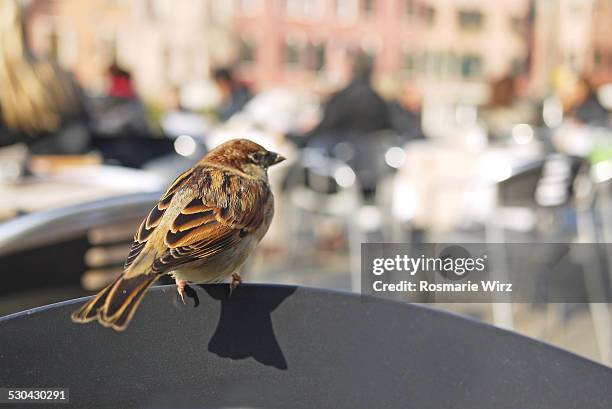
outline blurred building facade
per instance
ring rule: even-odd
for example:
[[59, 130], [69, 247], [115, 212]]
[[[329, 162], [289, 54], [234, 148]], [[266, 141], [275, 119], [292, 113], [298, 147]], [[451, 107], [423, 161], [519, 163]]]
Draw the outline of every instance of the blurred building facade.
[[98, 90], [103, 87], [104, 72], [114, 57], [116, 50], [117, 40], [121, 35], [122, 30], [128, 25], [129, 14], [127, 4], [120, 1], [92, 0], [84, 2], [64, 0], [35, 0], [30, 3], [28, 22], [30, 42], [35, 52], [45, 55], [54, 55], [62, 66], [73, 71], [81, 83], [90, 89]]
[[612, 2], [608, 0], [593, 0], [593, 22], [591, 26], [592, 46], [591, 48], [589, 73], [591, 73], [596, 83], [607, 83], [612, 82]]
[[86, 1], [62, 0], [34, 0], [31, 4], [29, 21], [31, 40], [34, 49], [42, 54], [54, 53], [61, 64], [75, 73], [81, 83], [91, 90], [100, 91], [104, 89], [107, 68], [113, 61], [132, 72], [140, 91], [145, 97], [159, 99], [168, 88], [204, 80], [208, 78], [211, 65], [228, 63], [236, 59], [235, 50], [228, 28], [230, 15], [225, 12], [224, 2], [209, 0], [91, 0]]
[[391, 77], [396, 80], [410, 80], [420, 84], [438, 85], [442, 83], [472, 83], [511, 72], [520, 73], [524, 71], [527, 54], [526, 22], [530, 0], [503, 1], [447, 0], [251, 0], [240, 2], [234, 9], [234, 28], [241, 41], [241, 66], [246, 77], [260, 84], [308, 84], [317, 79], [324, 82], [336, 82], [346, 78], [345, 56], [352, 50], [361, 49], [376, 57], [376, 73], [378, 77]]
[[551, 73], [561, 66], [578, 73], [590, 74], [600, 82], [612, 80], [612, 3], [606, 0], [226, 0], [90, 0], [83, 2], [68, 0], [31, 0], [30, 32], [35, 50], [55, 53], [64, 66], [75, 71], [81, 82], [91, 89], [103, 89], [105, 69], [114, 59], [133, 72], [140, 90], [147, 97], [158, 98], [169, 87], [207, 80], [211, 66], [233, 64], [238, 68], [242, 78], [261, 89], [276, 86], [293, 86], [327, 90], [336, 88], [348, 79], [347, 56], [353, 50], [361, 49], [376, 57], [376, 78], [381, 82], [395, 85], [408, 80], [442, 98], [460, 99], [465, 96], [481, 101], [486, 92], [486, 81], [508, 74], [522, 75], [534, 95], [543, 96], [551, 87]]

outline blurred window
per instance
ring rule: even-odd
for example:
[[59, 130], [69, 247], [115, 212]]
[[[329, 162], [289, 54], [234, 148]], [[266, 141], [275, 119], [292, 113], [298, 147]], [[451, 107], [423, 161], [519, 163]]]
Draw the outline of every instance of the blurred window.
[[294, 68], [298, 66], [300, 58], [300, 49], [296, 44], [292, 42], [288, 42], [285, 46], [285, 57], [286, 65], [291, 68]]
[[[311, 44], [313, 43], [307, 45], [302, 55], [303, 61], [302, 61], [306, 69], [314, 71], [319, 71], [323, 69], [325, 64], [325, 44]], [[300, 57], [298, 55], [298, 60]]]
[[514, 58], [511, 63], [511, 73], [514, 75], [520, 75], [525, 73], [526, 65], [526, 61], [522, 58]]
[[240, 59], [242, 63], [247, 64], [251, 64], [255, 62], [255, 47], [252, 41], [248, 40], [242, 40], [241, 42], [240, 55]]
[[418, 58], [416, 54], [411, 50], [404, 51], [403, 62], [403, 69], [408, 76], [411, 77], [415, 75], [416, 73], [418, 62]]
[[582, 13], [584, 13], [585, 9], [585, 2], [582, 0], [575, 0], [570, 3], [570, 14], [571, 14], [580, 18]]
[[358, 0], [336, 0], [336, 14], [338, 18], [348, 20], [357, 18], [359, 13], [358, 6]]
[[210, 10], [212, 19], [215, 21], [222, 21], [231, 17], [234, 13], [234, 4], [230, 1], [222, 1], [224, 2], [213, 1], [210, 5], [211, 9]]
[[421, 54], [419, 61], [418, 60], [419, 66], [418, 64], [419, 73], [424, 75], [427, 76], [429, 72], [430, 68], [430, 53], [427, 51], [423, 51]]
[[288, 16], [293, 17], [299, 17], [303, 15], [304, 13], [303, 7], [304, 3], [302, 0], [286, 0], [285, 3], [285, 11]]
[[361, 0], [361, 5], [363, 13], [366, 16], [370, 16], [374, 14], [375, 2], [374, 0]]
[[602, 59], [602, 55], [600, 50], [595, 50], [593, 58], [593, 62], [595, 67], [598, 68], [601, 64]]
[[321, 15], [322, 8], [321, 5], [321, 0], [285, 0], [285, 10], [287, 15], [291, 17], [317, 17]]
[[577, 60], [576, 55], [572, 52], [571, 52], [567, 55], [566, 59], [567, 65], [570, 70], [574, 72], [577, 72]]
[[412, 63], [414, 67], [413, 72], [417, 71], [428, 77], [435, 78], [442, 78], [445, 74], [445, 62], [446, 58], [445, 53], [437, 51], [424, 51], [421, 56], [420, 62], [415, 55]]
[[417, 8], [416, 1], [414, 0], [405, 0], [404, 2], [404, 6], [403, 11], [405, 15], [409, 17], [413, 17], [416, 13]]
[[460, 28], [464, 30], [476, 31], [482, 29], [484, 21], [484, 17], [481, 11], [475, 10], [460, 10], [458, 13], [458, 23]]
[[325, 44], [317, 44], [314, 48], [314, 68], [317, 72], [318, 71], [322, 70], [325, 66], [325, 53], [326, 51]]
[[482, 59], [480, 56], [473, 54], [463, 55], [462, 61], [461, 68], [462, 77], [467, 79], [480, 77], [482, 73]]
[[443, 56], [438, 52], [433, 52], [430, 54], [431, 62], [430, 67], [431, 65], [430, 75], [437, 78], [441, 77], [442, 75]]
[[144, 4], [146, 18], [153, 21], [157, 20], [159, 13], [158, 4], [157, 0], [145, 0], [145, 6]]
[[447, 52], [447, 66], [446, 70], [448, 75], [451, 77], [455, 77], [459, 76], [460, 72], [461, 62], [460, 58], [458, 58], [456, 54], [452, 52]]
[[423, 21], [425, 23], [430, 26], [432, 26], [435, 22], [436, 15], [436, 11], [433, 6], [426, 4], [421, 4], [420, 7], [420, 14]]
[[235, 7], [237, 11], [243, 14], [256, 14], [259, 10], [261, 6], [261, 0], [235, 0]]
[[526, 23], [525, 19], [521, 17], [511, 16], [509, 22], [511, 30], [518, 34], [522, 34], [523, 33], [525, 29]]

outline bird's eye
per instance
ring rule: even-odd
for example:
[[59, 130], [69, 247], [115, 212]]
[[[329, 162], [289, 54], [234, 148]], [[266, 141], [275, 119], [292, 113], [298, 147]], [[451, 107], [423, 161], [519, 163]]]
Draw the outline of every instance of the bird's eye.
[[261, 153], [257, 152], [249, 155], [250, 158], [253, 162], [258, 164], [262, 162], [264, 158], [264, 155]]

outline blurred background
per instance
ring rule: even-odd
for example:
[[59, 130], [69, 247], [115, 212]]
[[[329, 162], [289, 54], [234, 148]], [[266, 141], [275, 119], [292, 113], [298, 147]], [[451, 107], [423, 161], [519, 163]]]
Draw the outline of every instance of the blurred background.
[[[191, 0], [1, 0], [0, 5], [0, 309], [1, 315], [97, 291], [120, 273], [136, 227], [168, 183], [213, 147], [231, 138], [247, 137], [290, 158], [270, 174], [277, 202], [274, 224], [245, 269], [246, 281], [296, 284], [360, 291], [360, 244], [364, 242], [505, 242], [612, 243], [612, 121], [612, 2], [605, 0]], [[469, 304], [435, 305], [549, 342], [611, 366], [612, 362], [612, 322], [610, 305], [590, 302], [611, 289], [612, 261], [604, 250], [596, 280], [576, 274], [576, 285], [585, 290], [583, 304]]]

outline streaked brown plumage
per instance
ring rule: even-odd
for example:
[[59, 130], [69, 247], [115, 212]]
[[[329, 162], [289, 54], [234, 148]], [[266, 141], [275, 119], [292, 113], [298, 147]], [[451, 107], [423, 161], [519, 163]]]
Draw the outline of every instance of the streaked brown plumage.
[[72, 315], [72, 320], [77, 323], [85, 323], [96, 319], [103, 325], [119, 330], [126, 328], [148, 288], [163, 274], [171, 274], [177, 282], [179, 294], [183, 296], [185, 282], [219, 282], [232, 275], [232, 287], [241, 280], [237, 272], [267, 231], [274, 213], [273, 196], [268, 183], [267, 168], [285, 159], [249, 140], [237, 139], [228, 142], [214, 149], [192, 168], [182, 174], [175, 180], [141, 224], [135, 235], [132, 247], [126, 261], [123, 274]]

